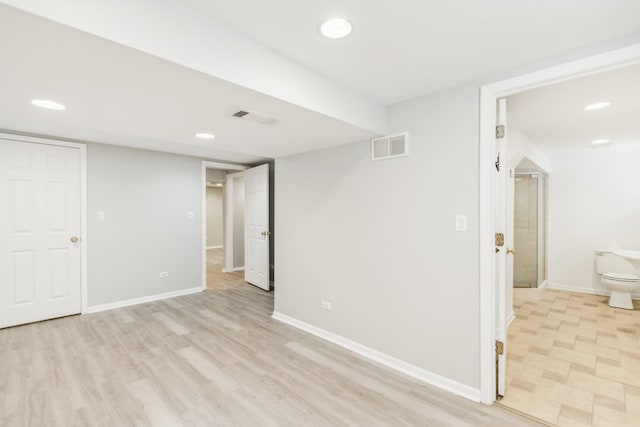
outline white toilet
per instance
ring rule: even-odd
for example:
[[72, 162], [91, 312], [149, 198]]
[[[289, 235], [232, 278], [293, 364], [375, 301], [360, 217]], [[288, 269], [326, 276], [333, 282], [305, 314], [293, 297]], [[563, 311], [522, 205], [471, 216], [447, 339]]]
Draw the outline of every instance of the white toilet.
[[632, 263], [626, 259], [616, 254], [614, 250], [596, 250], [596, 267], [597, 273], [601, 275], [601, 282], [611, 293], [608, 306], [627, 309], [634, 309], [631, 294], [640, 290], [640, 275]]

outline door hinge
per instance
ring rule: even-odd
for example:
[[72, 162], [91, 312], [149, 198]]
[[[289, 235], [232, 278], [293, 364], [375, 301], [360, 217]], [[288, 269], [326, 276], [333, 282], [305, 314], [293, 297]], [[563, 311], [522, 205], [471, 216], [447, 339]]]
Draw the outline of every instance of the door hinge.
[[496, 128], [496, 137], [497, 139], [501, 139], [505, 137], [505, 126], [503, 125], [497, 125]]
[[495, 166], [498, 173], [500, 170], [500, 153], [498, 153], [495, 163]]
[[504, 344], [502, 341], [496, 340], [495, 343], [495, 350], [497, 355], [503, 355], [504, 353]]
[[495, 233], [495, 246], [499, 247], [503, 247], [504, 245], [504, 234], [502, 233]]

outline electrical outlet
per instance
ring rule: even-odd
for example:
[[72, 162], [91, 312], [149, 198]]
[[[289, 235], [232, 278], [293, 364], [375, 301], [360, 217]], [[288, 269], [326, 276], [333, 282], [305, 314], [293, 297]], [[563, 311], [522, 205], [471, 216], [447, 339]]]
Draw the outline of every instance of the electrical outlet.
[[191, 220], [192, 219], [194, 219], [194, 212], [191, 211], [187, 213], [187, 218]]
[[99, 221], [105, 221], [106, 217], [105, 216], [105, 212], [101, 211], [99, 211], [98, 213], [97, 211], [96, 220]]
[[326, 301], [322, 301], [322, 308], [326, 310], [331, 310], [332, 308], [332, 306], [330, 302]]
[[167, 272], [160, 272], [159, 275], [160, 278], [165, 278], [169, 276], [169, 273]]

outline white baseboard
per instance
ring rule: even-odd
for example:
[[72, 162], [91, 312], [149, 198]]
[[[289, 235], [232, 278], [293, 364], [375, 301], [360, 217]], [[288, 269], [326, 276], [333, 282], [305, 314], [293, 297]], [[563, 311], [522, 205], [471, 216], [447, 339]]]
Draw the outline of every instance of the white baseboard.
[[549, 283], [548, 280], [545, 279], [542, 283], [542, 284], [537, 288], [541, 290], [547, 288], [548, 288]]
[[215, 249], [219, 249], [224, 247], [222, 245], [218, 245], [216, 246], [208, 246], [207, 245], [206, 250]]
[[227, 273], [239, 271], [242, 271], [246, 268], [244, 267], [236, 267], [230, 270], [225, 268], [223, 268], [220, 270], [224, 273]]
[[[548, 286], [549, 289], [566, 291], [580, 293], [595, 295], [608, 296], [610, 295], [610, 291], [606, 290], [575, 286], [571, 285], [567, 285], [555, 283], [549, 283]], [[632, 299], [636, 300], [640, 300], [640, 294], [631, 294]]]
[[191, 294], [203, 291], [202, 285], [198, 287], [158, 294], [142, 297], [121, 301], [87, 307], [87, 309], [84, 314], [94, 313], [98, 312], [140, 304], [164, 299]]
[[515, 319], [515, 314], [513, 310], [508, 314], [507, 319], [507, 330], [511, 324]]
[[368, 359], [395, 370], [401, 372], [422, 382], [435, 386], [452, 393], [476, 402], [480, 402], [480, 390], [441, 376], [418, 367], [396, 358], [333, 333], [309, 324], [278, 312], [274, 311], [272, 318], [326, 340], [360, 355]]

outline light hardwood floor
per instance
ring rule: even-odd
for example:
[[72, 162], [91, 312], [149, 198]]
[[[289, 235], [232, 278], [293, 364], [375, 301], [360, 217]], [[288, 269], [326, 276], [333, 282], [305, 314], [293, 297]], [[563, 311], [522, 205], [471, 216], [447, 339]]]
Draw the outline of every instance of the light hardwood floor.
[[352, 353], [271, 319], [273, 295], [243, 282], [241, 273], [226, 275], [213, 270], [209, 277], [218, 277], [206, 292], [131, 307], [0, 330], [0, 426], [131, 426], [135, 425], [174, 426], [457, 426], [532, 426], [538, 424], [501, 408], [480, 405], [423, 384], [374, 364]]

